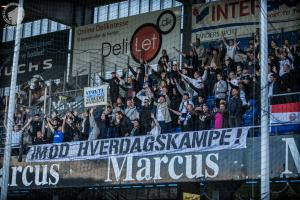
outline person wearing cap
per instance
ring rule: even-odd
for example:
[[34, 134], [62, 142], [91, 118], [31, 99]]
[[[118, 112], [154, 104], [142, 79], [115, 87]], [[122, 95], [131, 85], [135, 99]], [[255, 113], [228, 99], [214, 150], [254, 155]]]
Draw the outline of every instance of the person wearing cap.
[[166, 94], [162, 94], [158, 99], [158, 101], [153, 103], [155, 107], [154, 110], [154, 115], [156, 118], [161, 128], [161, 133], [166, 133], [170, 132], [171, 128], [171, 123], [172, 121], [169, 109], [168, 108], [169, 104], [170, 106], [170, 101], [168, 96]]
[[119, 78], [118, 80], [116, 72], [113, 72], [111, 73], [112, 77], [111, 79], [106, 79], [100, 76], [100, 78], [103, 82], [107, 82], [109, 84], [110, 92], [110, 96], [112, 103], [114, 103], [119, 95]]
[[236, 127], [240, 127], [241, 123], [242, 115], [242, 102], [239, 95], [239, 89], [238, 87], [234, 87], [231, 92], [232, 96], [229, 101], [228, 107], [229, 117], [229, 127], [232, 128]]

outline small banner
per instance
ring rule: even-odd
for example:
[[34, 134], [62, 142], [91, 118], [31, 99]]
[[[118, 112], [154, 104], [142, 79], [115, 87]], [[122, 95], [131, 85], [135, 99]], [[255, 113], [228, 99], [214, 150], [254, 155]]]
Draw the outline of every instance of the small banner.
[[183, 200], [200, 200], [200, 195], [199, 194], [187, 193], [183, 192]]
[[84, 90], [84, 105], [85, 107], [89, 107], [101, 105], [107, 105], [108, 87], [108, 85], [101, 85], [103, 86], [93, 87], [85, 87]]
[[165, 154], [210, 151], [229, 149], [235, 149], [246, 148], [246, 140], [248, 131], [250, 127], [239, 127], [241, 128], [223, 129], [188, 132], [184, 132], [169, 134], [162, 134], [155, 136], [149, 135], [134, 137], [127, 137], [106, 139], [90, 141], [83, 141], [55, 144], [48, 144], [31, 146], [26, 158], [27, 162], [61, 161], [83, 160], [92, 159], [107, 159], [111, 157], [138, 156], [143, 156]]

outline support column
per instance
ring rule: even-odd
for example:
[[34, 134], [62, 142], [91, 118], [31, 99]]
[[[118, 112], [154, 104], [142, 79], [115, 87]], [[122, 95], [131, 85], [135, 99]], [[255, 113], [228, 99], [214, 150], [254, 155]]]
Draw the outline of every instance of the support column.
[[183, 41], [182, 48], [183, 52], [188, 52], [190, 49], [190, 44], [192, 37], [191, 39], [192, 29], [192, 2], [190, 1], [183, 1], [183, 28], [182, 32], [183, 36]]
[[269, 87], [268, 82], [268, 43], [267, 12], [267, 0], [260, 0], [260, 56], [261, 78], [261, 199], [266, 200], [270, 199], [270, 193], [269, 172], [269, 104], [268, 91]]

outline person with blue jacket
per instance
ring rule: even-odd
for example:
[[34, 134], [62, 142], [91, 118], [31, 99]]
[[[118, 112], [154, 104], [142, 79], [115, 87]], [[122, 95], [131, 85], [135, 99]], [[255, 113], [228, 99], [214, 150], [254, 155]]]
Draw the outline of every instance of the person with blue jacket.
[[255, 106], [255, 101], [256, 100], [252, 99], [248, 102], [248, 107], [243, 116], [243, 121], [242, 126], [252, 126], [254, 125], [257, 118], [257, 113], [258, 115], [257, 108]]

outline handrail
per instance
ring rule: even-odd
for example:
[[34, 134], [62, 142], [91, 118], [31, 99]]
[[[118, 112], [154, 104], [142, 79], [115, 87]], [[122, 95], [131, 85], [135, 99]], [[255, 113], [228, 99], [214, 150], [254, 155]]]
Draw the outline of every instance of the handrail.
[[280, 96], [282, 96], [295, 95], [300, 94], [300, 92], [295, 92], [291, 93], [287, 93], [277, 94], [269, 96], [269, 98]]

